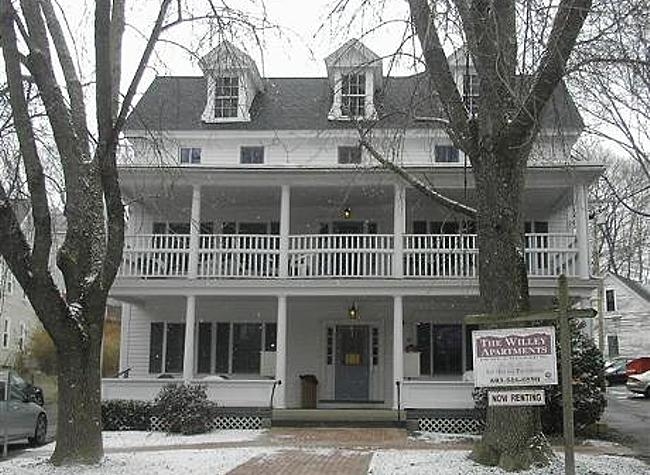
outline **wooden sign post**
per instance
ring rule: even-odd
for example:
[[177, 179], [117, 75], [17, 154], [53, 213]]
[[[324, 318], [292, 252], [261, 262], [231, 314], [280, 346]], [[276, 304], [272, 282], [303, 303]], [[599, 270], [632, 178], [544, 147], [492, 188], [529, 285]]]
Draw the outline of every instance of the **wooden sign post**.
[[572, 352], [569, 318], [593, 318], [597, 315], [595, 309], [569, 309], [568, 283], [565, 276], [561, 275], [558, 280], [558, 310], [535, 313], [537, 312], [532, 312], [509, 315], [493, 315], [485, 314], [465, 316], [465, 322], [469, 324], [482, 325], [497, 325], [501, 323], [522, 323], [540, 321], [557, 321], [559, 325], [561, 352], [560, 362], [562, 375], [561, 382], [562, 392], [565, 463], [565, 475], [575, 475], [574, 437], [572, 371], [571, 356]]

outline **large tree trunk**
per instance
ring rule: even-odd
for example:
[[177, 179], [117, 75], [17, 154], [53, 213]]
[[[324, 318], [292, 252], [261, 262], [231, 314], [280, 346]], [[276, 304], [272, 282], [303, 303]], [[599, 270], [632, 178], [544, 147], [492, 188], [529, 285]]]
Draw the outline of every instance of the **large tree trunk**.
[[[58, 370], [58, 418], [56, 436], [56, 446], [51, 461], [56, 465], [87, 463], [92, 464], [100, 462], [103, 457], [101, 411], [101, 377], [99, 372], [102, 335], [102, 325], [100, 323], [90, 327], [88, 342], [64, 345], [57, 342]], [[92, 318], [92, 320], [102, 322], [101, 318]]]
[[[525, 180], [525, 166], [512, 166], [524, 159], [520, 156], [509, 156], [507, 152], [480, 157], [483, 164], [490, 164], [475, 171], [477, 198], [480, 288], [482, 307], [486, 313], [508, 315], [529, 309], [529, 297], [526, 270], [521, 203]], [[497, 465], [507, 470], [519, 470], [528, 468], [533, 463], [548, 463], [549, 449], [542, 433], [540, 414], [537, 407], [488, 407], [485, 431], [481, 440], [475, 447], [472, 457], [478, 462], [487, 465]]]

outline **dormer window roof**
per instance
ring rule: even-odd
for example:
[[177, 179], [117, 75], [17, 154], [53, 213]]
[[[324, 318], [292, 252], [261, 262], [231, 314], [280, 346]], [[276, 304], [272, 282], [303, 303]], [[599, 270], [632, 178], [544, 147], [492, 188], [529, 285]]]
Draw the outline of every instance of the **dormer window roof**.
[[369, 120], [376, 119], [376, 110], [374, 104], [374, 93], [381, 88], [383, 79], [382, 63], [380, 58], [358, 40], [351, 39], [325, 59], [328, 73], [328, 78], [333, 91], [333, 98], [328, 120], [339, 120], [362, 119]]
[[206, 104], [201, 119], [207, 123], [232, 122], [245, 122], [250, 121], [250, 108], [256, 93], [262, 90], [263, 83], [255, 63], [252, 58], [227, 41], [223, 41], [199, 61], [206, 80]]

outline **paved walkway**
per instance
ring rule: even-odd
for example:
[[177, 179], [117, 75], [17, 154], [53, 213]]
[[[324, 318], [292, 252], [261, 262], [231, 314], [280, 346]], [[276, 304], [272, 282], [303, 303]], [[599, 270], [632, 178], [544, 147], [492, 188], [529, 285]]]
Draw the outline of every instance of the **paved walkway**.
[[268, 475], [282, 475], [286, 474], [299, 475], [336, 475], [367, 474], [373, 452], [358, 452], [332, 449], [326, 450], [308, 450], [286, 450], [272, 456], [264, 456], [256, 457], [241, 465], [228, 473], [228, 475], [257, 475], [261, 473]]

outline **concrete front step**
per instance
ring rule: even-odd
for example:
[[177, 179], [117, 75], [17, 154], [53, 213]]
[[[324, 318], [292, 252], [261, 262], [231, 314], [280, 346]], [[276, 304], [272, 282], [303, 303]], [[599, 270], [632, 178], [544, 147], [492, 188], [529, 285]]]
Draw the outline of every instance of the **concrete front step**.
[[401, 411], [386, 409], [274, 409], [272, 415], [272, 426], [279, 427], [405, 427], [405, 413]]

